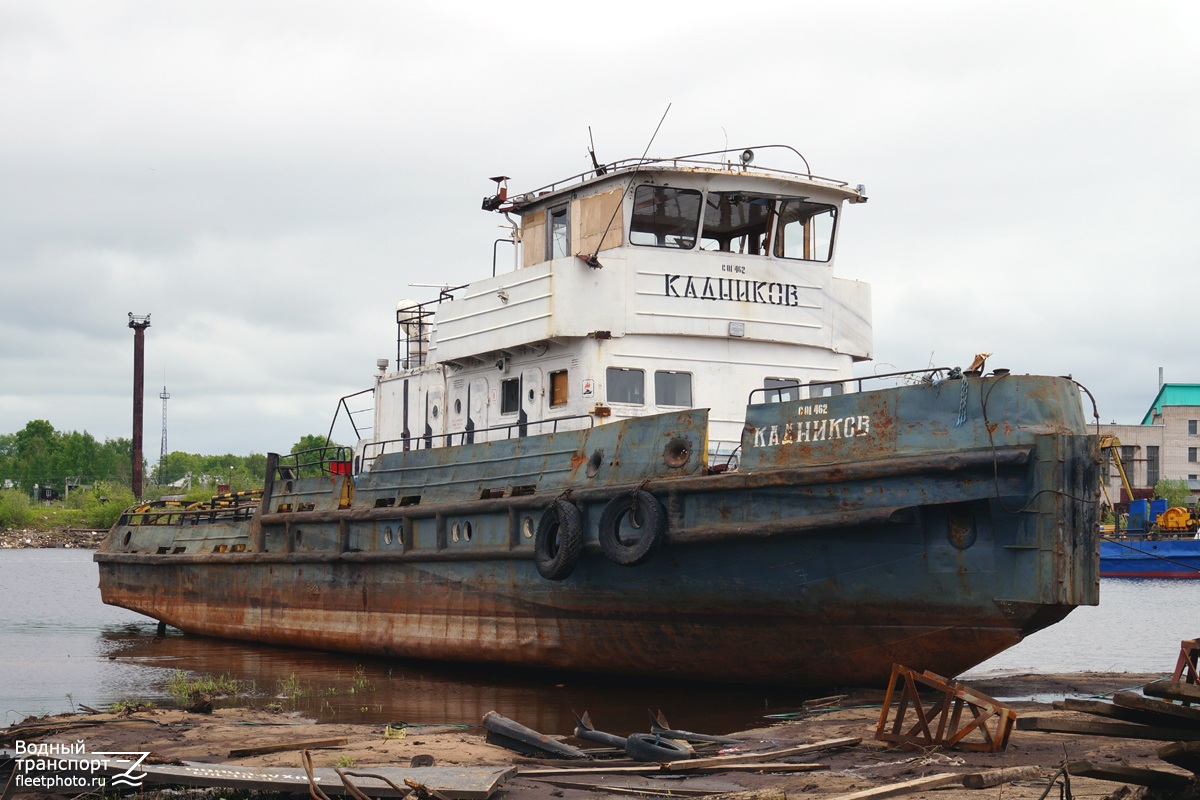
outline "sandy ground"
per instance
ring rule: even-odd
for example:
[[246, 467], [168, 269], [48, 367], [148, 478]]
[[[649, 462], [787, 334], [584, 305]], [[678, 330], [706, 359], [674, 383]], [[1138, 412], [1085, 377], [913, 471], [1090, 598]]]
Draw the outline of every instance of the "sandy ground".
[[[794, 719], [734, 734], [744, 740], [743, 750], [767, 750], [843, 737], [862, 737], [857, 746], [784, 759], [777, 763], [820, 763], [829, 769], [799, 773], [722, 771], [688, 776], [573, 775], [539, 779], [520, 772], [493, 797], [539, 800], [626, 796], [619, 790], [650, 788], [679, 797], [708, 792], [716, 794], [753, 790], [758, 796], [828, 797], [933, 774], [978, 772], [1003, 767], [1033, 765], [1040, 769], [1038, 778], [981, 790], [952, 787], [915, 792], [907, 797], [937, 800], [1038, 800], [1062, 761], [1079, 759], [1174, 770], [1154, 755], [1161, 742], [1015, 730], [1004, 753], [976, 753], [942, 749], [927, 751], [894, 748], [874, 739], [882, 692], [855, 692], [835, 710], [806, 713]], [[86, 741], [88, 750], [152, 751], [158, 759], [269, 766], [300, 766], [299, 751], [231, 759], [230, 750], [284, 742], [347, 737], [345, 746], [311, 751], [317, 767], [352, 766], [356, 771], [375, 765], [407, 765], [415, 755], [431, 755], [439, 766], [517, 764], [523, 772], [547, 766], [485, 742], [483, 728], [409, 727], [401, 738], [387, 737], [384, 725], [319, 724], [295, 716], [250, 709], [220, 709], [207, 715], [167, 709], [150, 709], [122, 717], [109, 714], [60, 716], [38, 721], [50, 727], [36, 731], [0, 730], [0, 745], [12, 746], [14, 737], [32, 741]], [[1162, 675], [1088, 673], [1056, 676], [1014, 676], [970, 683], [972, 688], [998, 698], [1025, 696], [1093, 697], [1141, 685]], [[1118, 789], [1121, 784], [1073, 776], [1070, 789], [1075, 798], [1103, 798]], [[1071, 712], [1052, 712], [1048, 703], [1010, 702], [1018, 716], [1034, 712], [1072, 716]], [[596, 747], [589, 743], [567, 740], [581, 747]], [[579, 762], [552, 762], [565, 767]], [[1049, 797], [1060, 797], [1057, 787]]]
[[0, 549], [25, 548], [71, 548], [96, 549], [109, 531], [67, 528], [59, 528], [54, 530], [8, 529], [0, 530]]

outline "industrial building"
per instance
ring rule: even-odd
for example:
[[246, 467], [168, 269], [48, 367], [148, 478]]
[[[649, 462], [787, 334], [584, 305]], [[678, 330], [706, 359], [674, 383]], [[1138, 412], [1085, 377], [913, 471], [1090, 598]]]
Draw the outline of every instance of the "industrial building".
[[[1140, 424], [1100, 424], [1100, 435], [1113, 435], [1119, 442], [1119, 446], [1114, 445], [1136, 497], [1151, 497], [1156, 483], [1161, 479], [1186, 479], [1192, 492], [1190, 503], [1195, 503], [1200, 496], [1200, 384], [1164, 383], [1160, 375], [1159, 390]], [[1112, 503], [1119, 504], [1129, 500], [1109, 451], [1103, 451], [1101, 477]]]

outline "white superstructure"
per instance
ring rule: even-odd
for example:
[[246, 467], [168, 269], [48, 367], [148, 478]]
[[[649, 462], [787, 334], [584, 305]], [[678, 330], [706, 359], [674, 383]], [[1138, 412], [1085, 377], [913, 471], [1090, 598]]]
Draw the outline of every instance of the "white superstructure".
[[690, 407], [710, 407], [709, 453], [730, 451], [741, 435], [747, 396], [752, 389], [778, 387], [781, 399], [839, 394], [854, 362], [871, 357], [870, 292], [866, 284], [833, 276], [839, 217], [843, 204], [865, 202], [864, 189], [807, 174], [749, 167], [754, 155], [746, 150], [740, 159], [723, 163], [724, 152], [676, 159], [617, 163], [528, 194], [508, 197], [504, 188], [483, 207], [505, 213], [514, 223], [517, 268], [450, 291], [430, 304], [401, 303], [397, 316], [402, 350], [396, 371], [377, 376], [373, 432], [357, 451], [368, 462], [383, 452], [535, 434]]

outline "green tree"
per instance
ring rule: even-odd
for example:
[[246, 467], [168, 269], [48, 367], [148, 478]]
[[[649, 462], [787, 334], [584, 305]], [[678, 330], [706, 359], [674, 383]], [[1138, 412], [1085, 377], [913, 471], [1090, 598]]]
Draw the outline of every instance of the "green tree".
[[1190, 505], [1191, 491], [1187, 481], [1183, 479], [1169, 479], [1163, 478], [1154, 487], [1155, 497], [1164, 498], [1168, 501], [1168, 507], [1186, 507]]

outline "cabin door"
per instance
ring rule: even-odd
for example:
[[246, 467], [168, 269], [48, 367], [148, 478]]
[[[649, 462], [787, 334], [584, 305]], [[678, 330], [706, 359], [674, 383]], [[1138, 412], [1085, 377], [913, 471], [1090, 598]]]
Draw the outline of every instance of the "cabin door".
[[[529, 435], [528, 423], [542, 420], [542, 371], [538, 368], [529, 368], [522, 371], [521, 376], [521, 403], [519, 419], [519, 436]], [[533, 433], [541, 433], [540, 426], [534, 426]]]

